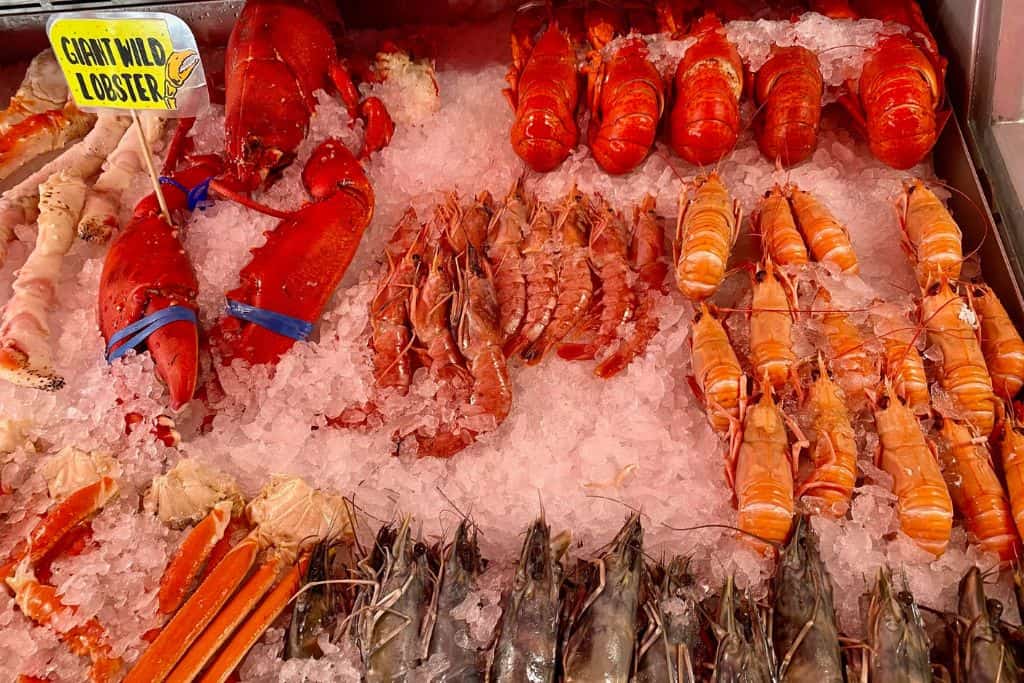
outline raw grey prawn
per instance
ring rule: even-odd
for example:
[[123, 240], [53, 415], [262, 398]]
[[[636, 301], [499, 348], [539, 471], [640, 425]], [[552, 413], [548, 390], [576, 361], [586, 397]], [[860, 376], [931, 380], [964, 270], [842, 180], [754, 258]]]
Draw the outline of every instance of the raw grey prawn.
[[563, 680], [567, 683], [590, 683], [596, 681], [627, 682], [631, 672], [639, 602], [640, 585], [643, 573], [642, 530], [639, 515], [633, 514], [618, 533], [605, 553], [586, 568], [586, 578], [576, 595], [567, 629], [568, 633], [563, 646]]
[[778, 565], [772, 581], [773, 604], [771, 632], [779, 667], [778, 679], [787, 683], [843, 683], [845, 677], [838, 630], [833, 603], [833, 587], [828, 571], [819, 553], [818, 538], [811, 526], [809, 518], [802, 516], [797, 519], [791, 539], [780, 553]]
[[645, 599], [642, 606], [646, 619], [646, 627], [638, 636], [635, 682], [640, 683], [696, 683], [700, 668], [696, 657], [703, 644], [705, 627], [700, 602], [700, 592], [689, 570], [689, 557], [677, 556], [664, 568], [659, 568], [661, 575], [659, 585], [656, 570], [648, 569], [645, 585]]
[[554, 683], [557, 666], [558, 638], [561, 614], [559, 597], [564, 576], [562, 558], [570, 541], [565, 535], [552, 539], [547, 521], [541, 516], [528, 528], [510, 590], [505, 599], [490, 672], [490, 679], [496, 683]]
[[772, 683], [775, 679], [774, 665], [771, 660], [772, 650], [758, 611], [751, 598], [745, 594], [737, 597], [733, 576], [728, 577], [720, 597], [716, 628], [719, 640], [711, 681], [715, 683]]
[[403, 679], [419, 662], [421, 649], [420, 638], [422, 606], [432, 587], [425, 548], [412, 537], [411, 517], [406, 517], [397, 528], [389, 525], [382, 527], [377, 536], [363, 593], [358, 604], [361, 616], [358, 629], [366, 683], [384, 683]]
[[879, 683], [931, 683], [933, 679], [929, 658], [929, 643], [919, 609], [906, 587], [899, 591], [893, 584], [891, 572], [885, 567], [879, 570], [875, 587], [871, 595], [867, 616], [867, 648], [863, 651], [868, 660], [868, 671], [871, 681]]
[[429, 631], [425, 626], [428, 657], [443, 657], [447, 667], [441, 674], [442, 680], [469, 683], [484, 680], [481, 654], [470, 645], [468, 623], [452, 614], [477, 587], [479, 579], [485, 568], [487, 562], [481, 557], [477, 539], [477, 529], [465, 518], [457, 527], [451, 542], [441, 553], [441, 566], [428, 615]]
[[955, 673], [961, 681], [1018, 681], [1024, 679], [1024, 672], [1017, 661], [1015, 655], [1002, 635], [1000, 625], [1001, 603], [986, 599], [983, 575], [976, 566], [970, 568], [960, 582], [957, 614], [960, 618], [956, 623], [959, 671]]

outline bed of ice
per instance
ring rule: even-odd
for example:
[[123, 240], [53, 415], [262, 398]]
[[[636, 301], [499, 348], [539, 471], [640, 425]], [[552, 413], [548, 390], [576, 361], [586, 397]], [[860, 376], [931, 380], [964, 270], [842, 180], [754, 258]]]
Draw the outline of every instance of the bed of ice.
[[[376, 195], [376, 213], [352, 266], [318, 326], [318, 339], [296, 345], [271, 374], [265, 369], [228, 368], [220, 372], [226, 394], [209, 433], [198, 434], [202, 406], [194, 405], [176, 418], [184, 440], [178, 449], [164, 447], [142, 428], [126, 436], [124, 416], [131, 411], [152, 418], [165, 412], [166, 395], [147, 354], [106, 365], [96, 319], [96, 295], [105, 247], [77, 242], [66, 260], [51, 322], [57, 366], [68, 382], [55, 394], [0, 386], [0, 415], [23, 422], [39, 453], [21, 447], [1, 472], [8, 494], [0, 496], [3, 556], [48, 505], [46, 487], [33, 463], [65, 445], [111, 452], [123, 463], [122, 494], [94, 519], [95, 546], [83, 555], [55, 562], [53, 579], [80, 619], [96, 616], [110, 630], [117, 653], [132, 661], [140, 653], [142, 632], [157, 625], [155, 593], [165, 562], [182, 535], [140, 511], [139, 499], [152, 477], [189, 455], [230, 472], [250, 496], [274, 473], [300, 474], [313, 484], [353, 496], [366, 532], [401, 513], [413, 513], [430, 540], [453, 528], [462, 512], [471, 515], [482, 531], [483, 554], [493, 561], [485, 587], [465, 611], [481, 634], [496, 622], [501, 580], [518, 552], [521, 531], [542, 507], [555, 528], [571, 528], [585, 555], [611, 538], [632, 506], [646, 515], [646, 550], [653, 559], [680, 552], [692, 554], [703, 580], [716, 588], [730, 572], [760, 596], [772, 564], [722, 529], [678, 530], [701, 525], [733, 523], [735, 516], [722, 472], [721, 447], [687, 385], [690, 306], [675, 292], [660, 301], [661, 330], [644, 355], [613, 381], [594, 379], [591, 364], [549, 360], [533, 369], [514, 364], [514, 408], [503, 426], [448, 461], [393, 455], [392, 432], [430, 420], [430, 381], [419, 376], [408, 399], [387, 407], [392, 422], [372, 432], [326, 428], [326, 418], [374, 397], [368, 351], [367, 306], [381, 268], [382, 245], [405, 207], [428, 208], [449, 190], [468, 197], [485, 188], [499, 198], [524, 170], [507, 141], [513, 114], [500, 94], [507, 65], [507, 17], [486, 24], [429, 29], [423, 35], [436, 50], [441, 110], [398, 128], [391, 144], [368, 163]], [[838, 113], [829, 111], [813, 159], [787, 172], [760, 157], [749, 129], [719, 170], [747, 214], [773, 182], [790, 180], [818, 194], [849, 228], [861, 262], [863, 286], [851, 287], [848, 302], [879, 296], [906, 306], [915, 280], [900, 250], [892, 201], [905, 177], [932, 175], [929, 164], [902, 173], [875, 162]], [[861, 631], [858, 597], [883, 563], [903, 567], [918, 601], [935, 609], [951, 609], [958, 579], [972, 563], [989, 569], [996, 561], [967, 546], [965, 532], [957, 526], [947, 554], [936, 561], [899, 536], [887, 476], [870, 466], [870, 438], [862, 455], [863, 484], [857, 489], [849, 519], [814, 521], [833, 580], [842, 627], [854, 637]], [[249, 252], [274, 221], [224, 201], [192, 216], [184, 242], [199, 275], [202, 324], [213, 323]], [[636, 172], [613, 179], [599, 170], [584, 145], [551, 175], [527, 174], [527, 189], [545, 200], [556, 200], [575, 183], [625, 209], [652, 192], [671, 232], [681, 183], [700, 173], [659, 146]], [[857, 74], [860, 56], [883, 28], [876, 22], [841, 23], [810, 14], [797, 23], [747, 22], [730, 24], [728, 32], [754, 70], [764, 61], [769, 38], [822, 51], [830, 86]], [[86, 666], [44, 628], [32, 627], [4, 596], [0, 601], [0, 678], [24, 672], [64, 680], [81, 680]], [[338, 680], [352, 675], [350, 652], [336, 650], [321, 663], [282, 663], [277, 657], [284, 633], [274, 628], [240, 669], [243, 680]], [[362, 134], [335, 99], [322, 94], [310, 135], [293, 167], [260, 200], [287, 209], [303, 201], [298, 172], [315, 143], [332, 134], [356, 147]], [[34, 237], [33, 226], [22, 226], [0, 275], [0, 291], [6, 292]], [[195, 126], [199, 147], [210, 151], [222, 148], [222, 113], [215, 111]], [[401, 84], [374, 86], [400, 118], [403, 105]], [[125, 192], [125, 212], [146, 189], [145, 177]], [[1013, 618], [1008, 585], [991, 588]], [[725, 287], [739, 299], [745, 276], [740, 273]], [[752, 253], [746, 221], [738, 253]], [[658, 44], [655, 53], [669, 56], [679, 48]], [[742, 314], [735, 314], [730, 326], [742, 328]]]

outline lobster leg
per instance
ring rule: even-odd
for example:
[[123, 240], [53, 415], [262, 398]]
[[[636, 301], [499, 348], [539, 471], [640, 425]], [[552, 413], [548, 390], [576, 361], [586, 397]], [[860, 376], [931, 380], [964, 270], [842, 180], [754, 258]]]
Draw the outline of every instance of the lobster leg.
[[[178, 238], [178, 231], [161, 216], [154, 195], [150, 195], [139, 203], [129, 224], [113, 242], [105, 260], [99, 290], [100, 328], [109, 344], [113, 336], [141, 319], [174, 306], [196, 313], [197, 279]], [[179, 409], [192, 398], [196, 386], [198, 370], [198, 333], [194, 320], [178, 319], [156, 330], [144, 341], [153, 358], [157, 371], [169, 388], [172, 409]], [[191, 168], [174, 175], [174, 180], [182, 187], [194, 187], [220, 170], [219, 162], [205, 158]], [[172, 212], [186, 208], [188, 201], [187, 193], [177, 186], [165, 185], [163, 193]], [[109, 351], [116, 353], [127, 340], [111, 344]]]
[[160, 611], [165, 614], [173, 614], [180, 606], [188, 591], [196, 580], [213, 549], [224, 535], [231, 518], [232, 501], [223, 501], [216, 505], [204, 519], [195, 526], [184, 540], [166, 569], [162, 578], [158, 595]]

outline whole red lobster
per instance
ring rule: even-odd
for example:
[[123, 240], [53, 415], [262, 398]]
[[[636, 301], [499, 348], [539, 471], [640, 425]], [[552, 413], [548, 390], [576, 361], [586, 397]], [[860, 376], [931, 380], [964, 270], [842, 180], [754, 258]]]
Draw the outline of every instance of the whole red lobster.
[[943, 109], [946, 60], [937, 52], [937, 44], [926, 23], [919, 7], [913, 0], [859, 0], [854, 6], [862, 15], [890, 22], [902, 23], [910, 28], [910, 34], [884, 37], [870, 53], [858, 82], [850, 84], [851, 93], [840, 99], [868, 140], [870, 149], [876, 158], [897, 169], [907, 169], [918, 163], [931, 151], [950, 114], [949, 107]]
[[646, 45], [641, 37], [631, 37], [618, 48], [610, 59], [604, 61], [598, 51], [592, 52], [587, 70], [588, 78], [588, 99], [591, 110], [588, 140], [595, 161], [608, 173], [619, 174], [631, 171], [643, 161], [653, 145], [658, 125], [664, 106], [664, 83], [658, 71], [648, 59]]
[[[166, 324], [138, 341], [147, 345], [159, 375], [169, 388], [172, 409], [177, 410], [191, 399], [196, 387], [198, 364], [197, 304], [196, 299], [198, 285], [195, 274], [179, 240], [177, 227], [167, 222], [161, 214], [155, 194], [151, 194], [140, 201], [126, 227], [112, 242], [104, 264], [99, 287], [99, 320], [101, 331], [108, 344], [108, 358], [136, 346], [129, 337], [144, 330], [146, 325], [133, 328], [141, 319], [164, 313], [168, 318]], [[192, 186], [222, 170], [220, 160], [212, 156], [173, 176], [177, 184], [164, 187], [164, 197], [171, 212], [176, 213], [187, 209], [188, 196], [180, 187]], [[124, 338], [114, 337], [122, 331], [128, 331]]]
[[822, 108], [823, 81], [817, 56], [803, 47], [783, 47], [773, 46], [770, 58], [757, 73], [755, 84], [755, 99], [761, 110], [756, 126], [756, 135], [759, 147], [763, 154], [771, 160], [779, 159], [784, 166], [796, 164], [808, 158], [815, 149]]
[[[535, 171], [544, 172], [552, 170], [565, 160], [579, 138], [575, 116], [578, 99], [578, 83], [575, 52], [569, 37], [560, 30], [556, 21], [552, 21], [535, 44], [514, 30], [512, 41], [514, 47], [514, 61], [507, 75], [509, 86], [504, 92], [516, 113], [510, 135], [512, 145], [517, 154]], [[529, 54], [524, 55], [520, 52], [527, 49]]]
[[[343, 64], [338, 61], [331, 34], [311, 5], [280, 0], [248, 0], [232, 32], [226, 55], [226, 96], [225, 119], [227, 171], [205, 159], [166, 179], [165, 194], [173, 209], [192, 208], [208, 186], [212, 192], [258, 207], [242, 193], [269, 183], [291, 161], [306, 134], [316, 102], [313, 92], [333, 80], [351, 110], [361, 111], [366, 119], [365, 155], [388, 142], [394, 127], [382, 104], [372, 97], [360, 105], [352, 100], [355, 90]], [[327, 140], [316, 149], [303, 172], [303, 181], [315, 202], [289, 214], [261, 207], [264, 212], [283, 218], [241, 273], [242, 286], [229, 293], [229, 317], [219, 322], [212, 337], [225, 362], [239, 357], [254, 363], [272, 363], [298, 339], [306, 336], [347, 268], [373, 212], [373, 193], [356, 157], [337, 141]], [[198, 356], [195, 305], [196, 281], [174, 229], [155, 212], [151, 197], [136, 210], [136, 218], [108, 252], [99, 294], [102, 330], [113, 355], [145, 342], [170, 390], [172, 406], [177, 409], [192, 397], [197, 382]]]
[[719, 18], [712, 14], [707, 14], [696, 22], [691, 32], [698, 41], [687, 50], [677, 68], [674, 81], [675, 100], [670, 117], [670, 144], [677, 154], [692, 164], [703, 165], [715, 163], [734, 147], [740, 131], [739, 100], [743, 87], [743, 66], [736, 47], [729, 42]]

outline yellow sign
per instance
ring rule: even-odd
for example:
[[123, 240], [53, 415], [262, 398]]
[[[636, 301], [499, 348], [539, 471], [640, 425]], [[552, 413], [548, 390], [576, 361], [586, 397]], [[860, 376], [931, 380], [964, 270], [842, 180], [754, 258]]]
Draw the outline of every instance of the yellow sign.
[[185, 24], [175, 17], [157, 13], [130, 13], [130, 16], [63, 15], [51, 20], [49, 27], [50, 41], [77, 105], [83, 108], [107, 108], [174, 111], [179, 109], [179, 92], [188, 85], [189, 92], [199, 87], [205, 92], [205, 82], [198, 53], [191, 34], [185, 25], [186, 40], [181, 41], [181, 27]]

